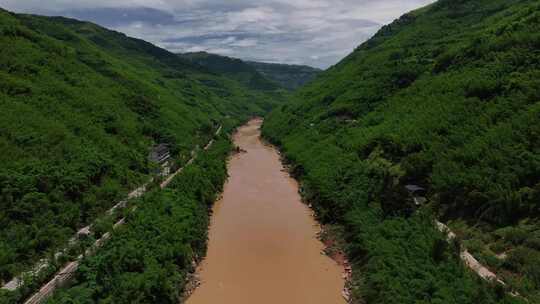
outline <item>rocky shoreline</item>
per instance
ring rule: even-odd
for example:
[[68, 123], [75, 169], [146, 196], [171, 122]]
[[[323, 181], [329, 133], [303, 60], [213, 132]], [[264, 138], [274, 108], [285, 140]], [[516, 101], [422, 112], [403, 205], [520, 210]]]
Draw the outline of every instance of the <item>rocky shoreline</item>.
[[350, 264], [347, 256], [343, 249], [344, 247], [344, 241], [338, 231], [337, 227], [328, 225], [326, 226], [321, 226], [321, 230], [318, 235], [318, 239], [324, 244], [324, 248], [322, 254], [326, 255], [336, 262], [339, 266], [343, 267], [343, 272], [342, 277], [345, 281], [342, 293], [343, 298], [349, 303], [352, 301], [351, 294], [352, 268]]

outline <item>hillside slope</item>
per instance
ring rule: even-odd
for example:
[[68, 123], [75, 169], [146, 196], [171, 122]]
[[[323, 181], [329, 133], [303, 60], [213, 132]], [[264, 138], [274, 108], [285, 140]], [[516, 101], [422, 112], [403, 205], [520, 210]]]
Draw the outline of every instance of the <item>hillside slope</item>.
[[137, 204], [138, 208], [127, 217], [125, 226], [114, 231], [112, 237], [95, 255], [85, 258], [71, 285], [66, 288], [57, 290], [53, 297], [47, 300], [46, 304], [67, 303], [104, 303], [127, 304], [145, 303], [176, 304], [183, 295], [187, 280], [195, 270], [193, 262], [205, 256], [208, 236], [209, 210], [221, 192], [227, 176], [226, 162], [232, 146], [227, 135], [217, 136], [213, 145], [206, 151], [202, 151], [192, 164], [175, 177], [167, 189], [148, 193]]
[[78, 227], [85, 225], [123, 198], [127, 191], [148, 180], [152, 167], [147, 158], [150, 146], [162, 143], [169, 144], [176, 165], [184, 164], [194, 147], [206, 144], [219, 123], [230, 126], [252, 115], [262, 115], [282, 98], [280, 91], [257, 91], [225, 76], [216, 74], [153, 45], [89, 23], [63, 18], [54, 18], [13, 14], [0, 9], [0, 152], [0, 264], [0, 281], [5, 281], [63, 245]]
[[278, 84], [270, 80], [257, 71], [254, 67], [239, 59], [203, 52], [191, 53], [179, 54], [180, 57], [207, 68], [211, 72], [227, 76], [238, 81], [251, 89], [262, 90], [276, 90], [280, 88]]
[[[322, 221], [343, 227], [348, 253], [354, 264], [353, 288], [355, 300], [361, 303], [506, 303], [521, 301], [486, 289], [460, 264], [455, 246], [446, 246], [445, 237], [433, 227], [433, 216], [446, 221], [458, 233], [461, 243], [507, 282], [509, 290], [516, 290], [534, 303], [540, 303], [540, 46], [540, 3], [530, 0], [441, 0], [432, 5], [405, 15], [380, 31], [341, 62], [322, 74], [312, 83], [298, 92], [291, 103], [280, 107], [270, 114], [263, 128], [264, 135], [282, 148], [302, 182], [304, 195], [313, 205]], [[418, 209], [407, 191], [405, 185], [416, 185], [427, 189], [428, 204]]]
[[290, 90], [295, 90], [305, 85], [315, 79], [322, 71], [322, 70], [308, 66], [296, 65], [266, 63], [247, 61], [246, 63], [253, 67], [265, 77], [273, 81]]
[[262, 90], [274, 90], [278, 88], [284, 88], [290, 91], [295, 90], [312, 81], [322, 71], [318, 69], [307, 66], [255, 62], [251, 61], [244, 61], [240, 59], [203, 52], [189, 53], [179, 54], [179, 56], [192, 62], [198, 64], [207, 68], [211, 71], [219, 74], [226, 75], [236, 80], [253, 89]]

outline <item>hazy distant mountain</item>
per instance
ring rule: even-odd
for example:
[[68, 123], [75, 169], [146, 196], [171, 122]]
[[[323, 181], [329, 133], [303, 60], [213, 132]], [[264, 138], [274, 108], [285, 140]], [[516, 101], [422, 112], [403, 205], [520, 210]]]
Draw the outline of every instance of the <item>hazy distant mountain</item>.
[[303, 65], [295, 65], [279, 64], [255, 62], [248, 61], [246, 62], [269, 79], [278, 83], [285, 88], [292, 90], [296, 89], [312, 81], [323, 70]]
[[272, 81], [261, 73], [257, 71], [254, 67], [239, 59], [203, 52], [196, 52], [192, 53], [178, 54], [181, 57], [206, 68], [211, 72], [227, 76], [243, 84], [252, 89], [263, 90], [275, 90], [281, 87], [278, 83]]
[[265, 63], [250, 61], [244, 61], [240, 59], [203, 52], [195, 52], [193, 53], [178, 54], [182, 57], [207, 68], [211, 71], [229, 76], [245, 84], [254, 89], [274, 89], [278, 87], [284, 88], [288, 90], [294, 90], [304, 85], [314, 79], [322, 70], [306, 66], [281, 64]]

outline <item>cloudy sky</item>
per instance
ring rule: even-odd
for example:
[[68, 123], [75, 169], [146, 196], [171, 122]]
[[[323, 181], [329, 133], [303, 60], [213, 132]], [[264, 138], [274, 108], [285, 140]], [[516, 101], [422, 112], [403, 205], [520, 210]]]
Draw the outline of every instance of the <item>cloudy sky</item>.
[[382, 25], [390, 22], [404, 13], [433, 2], [433, 0], [0, 0], [0, 7], [17, 12], [64, 16], [91, 21], [134, 37], [141, 38], [174, 52], [206, 51], [251, 60], [296, 64], [305, 64], [322, 68], [333, 65], [376, 32]]

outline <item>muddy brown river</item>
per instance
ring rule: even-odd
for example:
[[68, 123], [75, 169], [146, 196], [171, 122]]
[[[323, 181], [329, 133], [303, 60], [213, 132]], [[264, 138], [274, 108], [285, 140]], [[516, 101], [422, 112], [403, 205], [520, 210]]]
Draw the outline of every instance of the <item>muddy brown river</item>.
[[262, 120], [255, 119], [239, 129], [234, 138], [235, 144], [245, 151], [234, 156], [229, 160], [228, 168], [230, 176], [225, 186], [222, 199], [215, 204], [210, 228], [208, 253], [198, 270], [201, 284], [187, 301], [187, 304], [277, 304], [345, 304], [340, 292], [343, 290], [342, 267], [328, 257], [321, 254], [324, 245], [315, 237], [320, 229], [313, 217], [309, 208], [302, 203], [299, 195], [297, 182], [286, 173], [275, 148], [262, 143], [259, 137]]

